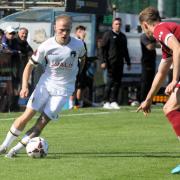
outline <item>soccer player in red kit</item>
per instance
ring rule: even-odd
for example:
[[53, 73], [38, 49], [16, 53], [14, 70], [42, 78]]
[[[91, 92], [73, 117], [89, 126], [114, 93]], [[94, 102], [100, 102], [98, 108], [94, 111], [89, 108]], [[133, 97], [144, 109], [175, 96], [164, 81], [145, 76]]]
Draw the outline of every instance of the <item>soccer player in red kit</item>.
[[[157, 9], [153, 7], [148, 7], [143, 10], [139, 15], [139, 20], [142, 28], [145, 33], [149, 35], [154, 37], [157, 41], [161, 43], [162, 47], [162, 59], [159, 65], [158, 71], [154, 79], [151, 87], [146, 98], [140, 105], [137, 110], [138, 113], [141, 109], [146, 116], [151, 110], [151, 106], [153, 97], [159, 90], [161, 86], [167, 75], [171, 65], [173, 65], [173, 77], [171, 82], [166, 86], [165, 93], [170, 96], [163, 108], [164, 113], [168, 119], [172, 126], [178, 138], [180, 138], [180, 42], [179, 44], [180, 38], [180, 25], [172, 22], [161, 22], [161, 18]], [[172, 173], [180, 173], [180, 164], [174, 170], [173, 168]]]

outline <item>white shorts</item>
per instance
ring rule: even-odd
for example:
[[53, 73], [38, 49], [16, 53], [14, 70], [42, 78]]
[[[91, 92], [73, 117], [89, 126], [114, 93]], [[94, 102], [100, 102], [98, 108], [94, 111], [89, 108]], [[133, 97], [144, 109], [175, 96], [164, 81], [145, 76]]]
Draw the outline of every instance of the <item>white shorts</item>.
[[59, 112], [61, 111], [66, 102], [69, 98], [68, 96], [63, 96], [57, 95], [59, 96], [54, 96], [50, 95], [45, 86], [44, 85], [40, 85], [38, 84], [30, 97], [28, 103], [27, 102], [27, 107], [37, 111], [40, 112], [44, 112], [49, 118], [53, 120], [53, 119], [57, 119], [58, 117]]

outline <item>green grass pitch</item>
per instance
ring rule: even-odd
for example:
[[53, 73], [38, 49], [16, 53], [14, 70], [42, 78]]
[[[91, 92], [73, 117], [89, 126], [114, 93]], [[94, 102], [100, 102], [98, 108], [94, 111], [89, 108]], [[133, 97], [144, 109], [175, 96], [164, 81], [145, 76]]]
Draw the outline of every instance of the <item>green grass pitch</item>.
[[[45, 128], [41, 136], [47, 140], [49, 145], [49, 152], [47, 157], [43, 159], [32, 159], [27, 156], [24, 150], [15, 159], [7, 159], [0, 155], [0, 179], [3, 180], [147, 180], [180, 180], [180, 175], [171, 175], [170, 170], [180, 163], [180, 145], [169, 123], [162, 113], [161, 107], [153, 107], [152, 112], [148, 117], [144, 117], [142, 113], [135, 113], [135, 107], [129, 107], [125, 106], [118, 110], [106, 110], [99, 108], [87, 108], [75, 110], [63, 111], [62, 116], [60, 121], [52, 122]], [[2, 141], [13, 121], [13, 118], [17, 117], [20, 113], [0, 113], [0, 141]], [[26, 126], [26, 130], [35, 122], [35, 118]]]

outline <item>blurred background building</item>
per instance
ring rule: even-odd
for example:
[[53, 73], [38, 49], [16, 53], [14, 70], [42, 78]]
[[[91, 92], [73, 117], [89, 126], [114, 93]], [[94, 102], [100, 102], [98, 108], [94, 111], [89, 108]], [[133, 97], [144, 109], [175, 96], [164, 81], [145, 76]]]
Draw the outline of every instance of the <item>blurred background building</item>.
[[163, 13], [162, 11], [164, 17], [180, 17], [180, 0], [111, 0], [111, 3], [116, 5], [117, 11], [119, 12], [123, 12], [128, 13], [137, 14], [143, 9], [148, 6], [152, 6], [156, 7], [160, 6], [162, 7], [158, 7], [163, 9]]
[[[180, 0], [129, 0], [108, 0], [108, 4], [107, 13], [113, 11], [113, 8], [115, 8], [117, 12], [126, 13], [137, 14], [144, 8], [148, 6], [153, 6], [158, 7], [164, 17], [180, 17]], [[100, 0], [0, 0], [0, 17], [3, 17], [17, 11], [29, 8], [42, 7], [64, 7], [67, 5], [73, 6], [74, 3], [82, 5], [88, 3], [94, 5], [98, 2], [102, 1]], [[102, 0], [103, 3], [106, 4], [106, 0]]]

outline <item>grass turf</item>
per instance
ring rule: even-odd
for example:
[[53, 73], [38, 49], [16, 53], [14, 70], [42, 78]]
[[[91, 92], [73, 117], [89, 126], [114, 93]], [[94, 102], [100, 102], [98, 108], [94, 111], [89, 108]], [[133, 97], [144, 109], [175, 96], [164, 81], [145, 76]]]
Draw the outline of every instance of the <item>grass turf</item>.
[[[60, 121], [50, 123], [43, 132], [41, 136], [47, 140], [49, 145], [49, 153], [47, 157], [43, 159], [30, 159], [23, 150], [15, 159], [7, 159], [0, 155], [0, 179], [5, 180], [54, 180], [58, 179], [63, 180], [139, 180], [143, 179], [154, 180], [175, 180], [180, 178], [180, 175], [171, 175], [170, 170], [180, 163], [180, 146], [168, 122], [164, 116], [160, 108], [154, 107], [150, 116], [144, 117], [142, 113], [135, 113], [135, 108], [131, 107], [122, 107], [119, 111], [111, 110], [105, 110], [98, 108], [91, 108], [67, 111], [62, 111], [62, 116]], [[0, 141], [2, 141], [14, 119], [21, 113], [4, 113], [0, 115]], [[35, 122], [35, 118], [28, 124], [27, 129]]]

